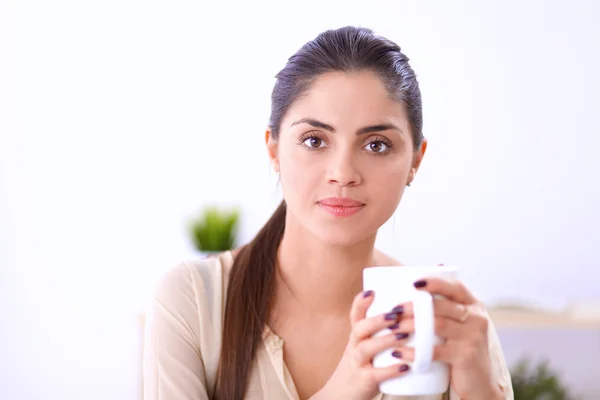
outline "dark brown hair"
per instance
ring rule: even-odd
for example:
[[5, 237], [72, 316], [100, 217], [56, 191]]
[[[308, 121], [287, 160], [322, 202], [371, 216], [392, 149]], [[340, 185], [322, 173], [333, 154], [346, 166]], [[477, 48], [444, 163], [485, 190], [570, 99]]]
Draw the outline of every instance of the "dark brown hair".
[[[335, 71], [348, 73], [369, 70], [375, 72], [382, 80], [391, 96], [406, 108], [415, 150], [420, 148], [423, 139], [421, 94], [416, 77], [400, 47], [392, 41], [376, 35], [370, 29], [349, 27], [325, 31], [306, 44], [290, 58], [285, 66], [276, 76], [276, 81], [272, 94], [271, 114], [269, 124], [274, 141], [279, 137], [281, 121], [290, 107], [311, 85], [323, 73]], [[286, 205], [284, 200], [250, 243], [242, 247], [235, 258], [230, 275], [225, 311], [221, 352], [215, 396], [217, 400], [240, 400], [244, 398], [248, 382], [248, 374], [265, 326], [268, 320], [275, 283], [277, 252], [285, 229]]]

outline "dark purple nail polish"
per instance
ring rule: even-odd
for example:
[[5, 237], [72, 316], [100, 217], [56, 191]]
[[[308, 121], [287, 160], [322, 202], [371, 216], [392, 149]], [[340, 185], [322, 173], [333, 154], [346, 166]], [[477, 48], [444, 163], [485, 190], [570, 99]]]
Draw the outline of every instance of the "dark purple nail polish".
[[393, 351], [391, 354], [392, 356], [396, 358], [400, 358], [402, 357], [402, 353], [399, 351]]
[[398, 318], [398, 314], [393, 312], [385, 314], [385, 320], [396, 320]]
[[408, 365], [404, 364], [399, 367], [399, 371], [401, 372], [405, 372], [408, 371], [409, 367]]
[[427, 283], [426, 280], [421, 280], [414, 282], [414, 286], [417, 288], [421, 288], [425, 287]]
[[372, 290], [368, 290], [363, 293], [363, 298], [366, 298], [372, 295], [373, 293], [373, 291]]
[[389, 326], [388, 329], [393, 330], [398, 329], [399, 327], [399, 323], [395, 323], [395, 324]]
[[409, 337], [409, 334], [408, 333], [400, 332], [402, 333], [397, 333], [396, 336], [397, 340], [400, 340], [405, 339]]
[[404, 307], [400, 305], [401, 306], [397, 306], [395, 307], [390, 311], [395, 313], [402, 314], [404, 311]]

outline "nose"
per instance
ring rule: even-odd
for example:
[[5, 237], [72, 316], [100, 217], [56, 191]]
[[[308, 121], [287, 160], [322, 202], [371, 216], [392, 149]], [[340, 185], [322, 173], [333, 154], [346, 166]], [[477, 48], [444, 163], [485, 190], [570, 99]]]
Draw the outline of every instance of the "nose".
[[361, 175], [356, 165], [356, 161], [350, 151], [345, 151], [333, 157], [328, 167], [326, 177], [329, 183], [336, 184], [343, 186], [349, 186], [358, 185], [362, 180]]

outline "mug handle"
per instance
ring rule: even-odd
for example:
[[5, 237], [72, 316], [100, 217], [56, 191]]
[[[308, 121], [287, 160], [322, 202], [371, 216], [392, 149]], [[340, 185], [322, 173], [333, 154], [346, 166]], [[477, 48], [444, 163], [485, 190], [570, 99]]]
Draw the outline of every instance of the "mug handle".
[[412, 302], [413, 304], [415, 328], [413, 339], [415, 354], [411, 369], [416, 372], [421, 373], [427, 372], [430, 369], [433, 358], [433, 352], [435, 340], [435, 331], [433, 301], [432, 295], [428, 292], [424, 291], [415, 291]]

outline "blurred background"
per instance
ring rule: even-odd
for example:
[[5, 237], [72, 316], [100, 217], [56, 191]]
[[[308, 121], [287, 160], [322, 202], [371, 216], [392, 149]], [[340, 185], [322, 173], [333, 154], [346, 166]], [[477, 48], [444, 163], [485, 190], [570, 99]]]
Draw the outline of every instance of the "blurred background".
[[[248, 242], [270, 215], [282, 197], [267, 159], [264, 138], [274, 77], [291, 54], [323, 30], [348, 25], [367, 26], [397, 42], [408, 55], [420, 81], [424, 105], [424, 132], [430, 145], [420, 171], [393, 218], [381, 228], [377, 246], [407, 264], [445, 263], [459, 266], [462, 280], [489, 306], [511, 368], [527, 357], [535, 363], [543, 359], [564, 387], [585, 399], [600, 399], [600, 156], [600, 120], [597, 115], [600, 102], [600, 3], [593, 1], [335, 1], [267, 2], [0, 0], [0, 399], [138, 399], [140, 395], [140, 320], [156, 280], [176, 262], [201, 255], [190, 233], [189, 221], [211, 205], [239, 209], [235, 246]], [[553, 382], [542, 369], [512, 379], [548, 388]]]

